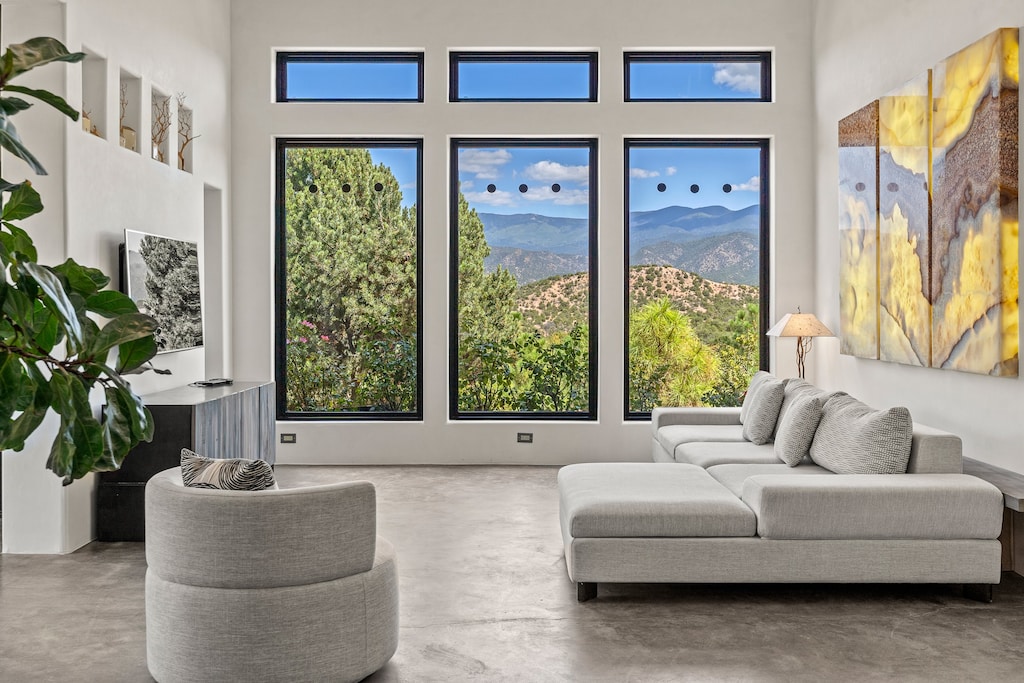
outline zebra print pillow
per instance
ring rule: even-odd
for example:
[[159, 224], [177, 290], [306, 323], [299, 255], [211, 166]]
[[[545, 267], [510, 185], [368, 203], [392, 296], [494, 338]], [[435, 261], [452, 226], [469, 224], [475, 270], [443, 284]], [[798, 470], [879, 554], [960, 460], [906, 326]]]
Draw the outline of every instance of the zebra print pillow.
[[278, 488], [271, 465], [263, 460], [237, 459], [215, 459], [202, 456], [184, 447], [181, 452], [181, 465], [182, 479], [185, 486], [198, 488], [254, 491]]

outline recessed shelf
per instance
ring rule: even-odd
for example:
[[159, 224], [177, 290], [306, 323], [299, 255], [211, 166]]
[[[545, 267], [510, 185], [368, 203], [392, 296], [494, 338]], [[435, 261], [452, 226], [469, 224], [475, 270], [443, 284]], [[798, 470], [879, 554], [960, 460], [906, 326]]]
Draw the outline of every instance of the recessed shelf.
[[172, 130], [171, 97], [154, 87], [151, 94], [151, 155], [153, 159], [166, 164], [170, 164], [170, 146], [169, 142]]
[[140, 137], [139, 132], [141, 124], [141, 79], [121, 69], [119, 83], [119, 115], [120, 145], [137, 153], [141, 151]]
[[192, 173], [193, 169], [193, 141], [196, 136], [194, 124], [194, 111], [185, 105], [185, 94], [179, 94], [177, 98], [177, 128], [178, 132], [177, 139], [177, 165], [180, 170]]
[[82, 63], [82, 104], [80, 114], [83, 131], [103, 138], [107, 138], [107, 60], [87, 48], [83, 47], [86, 56]]

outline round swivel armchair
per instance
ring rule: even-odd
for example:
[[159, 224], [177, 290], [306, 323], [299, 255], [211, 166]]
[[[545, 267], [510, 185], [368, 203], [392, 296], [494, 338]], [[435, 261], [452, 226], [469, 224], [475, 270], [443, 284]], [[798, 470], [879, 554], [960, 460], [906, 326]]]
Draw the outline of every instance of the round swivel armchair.
[[394, 548], [384, 539], [376, 536], [376, 492], [371, 482], [359, 481], [291, 489], [256, 491], [231, 491], [184, 487], [178, 467], [157, 474], [146, 484], [146, 631], [148, 670], [159, 683], [218, 681], [359, 681], [384, 665], [395, 652], [398, 638], [398, 590]]

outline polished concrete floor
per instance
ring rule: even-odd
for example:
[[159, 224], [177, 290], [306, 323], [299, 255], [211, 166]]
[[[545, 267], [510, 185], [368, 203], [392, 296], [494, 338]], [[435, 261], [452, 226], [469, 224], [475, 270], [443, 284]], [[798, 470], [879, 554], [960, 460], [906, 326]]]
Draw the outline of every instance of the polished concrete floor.
[[[1007, 681], [1024, 679], [1024, 578], [1006, 573], [991, 605], [965, 600], [954, 586], [702, 586], [602, 585], [598, 599], [580, 605], [566, 575], [557, 520], [556, 469], [537, 467], [278, 467], [278, 477], [285, 486], [339, 479], [368, 479], [378, 486], [379, 533], [393, 541], [399, 556], [401, 623], [399, 649], [391, 662], [368, 682], [493, 681]], [[145, 565], [142, 543], [94, 543], [68, 556], [0, 556], [0, 682], [83, 681], [151, 681], [146, 669], [143, 580]]]

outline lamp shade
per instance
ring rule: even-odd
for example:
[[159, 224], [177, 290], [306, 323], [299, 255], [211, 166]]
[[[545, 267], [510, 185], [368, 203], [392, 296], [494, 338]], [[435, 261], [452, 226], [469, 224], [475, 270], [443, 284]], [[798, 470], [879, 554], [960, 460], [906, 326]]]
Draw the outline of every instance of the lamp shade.
[[812, 314], [796, 313], [798, 314], [786, 314], [772, 327], [767, 331], [766, 336], [783, 337], [829, 337], [834, 336], [832, 332]]

